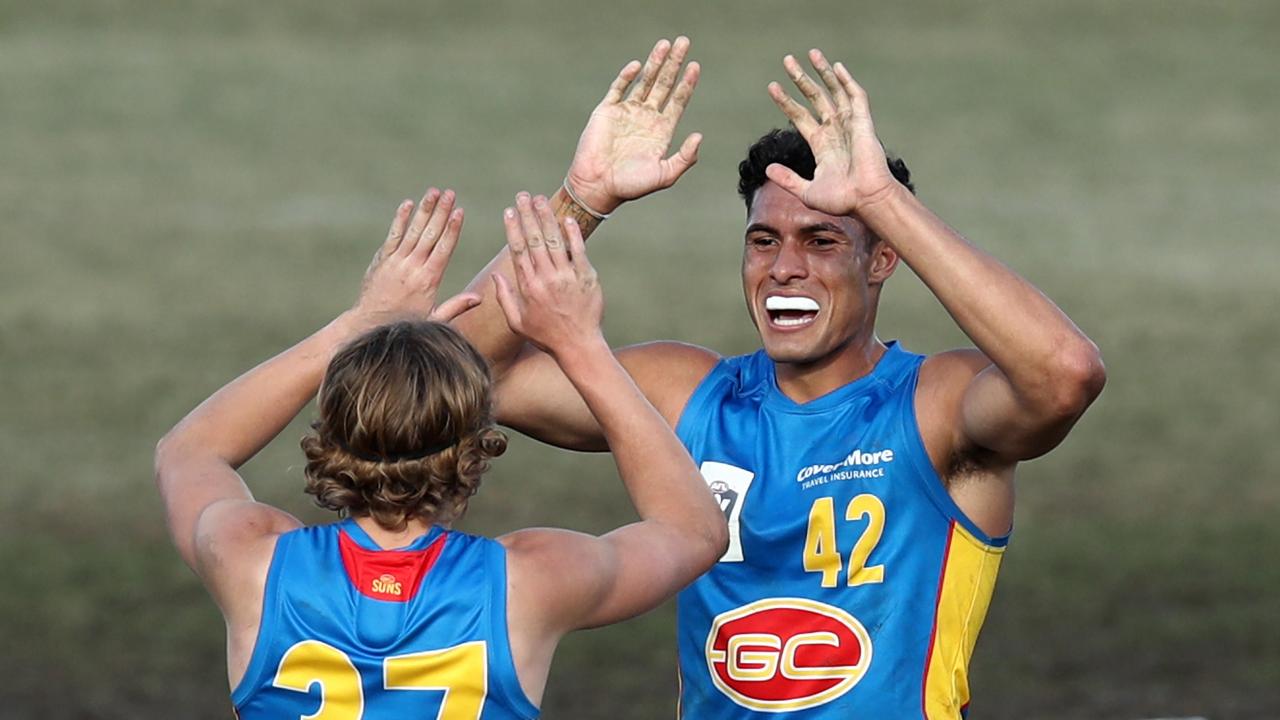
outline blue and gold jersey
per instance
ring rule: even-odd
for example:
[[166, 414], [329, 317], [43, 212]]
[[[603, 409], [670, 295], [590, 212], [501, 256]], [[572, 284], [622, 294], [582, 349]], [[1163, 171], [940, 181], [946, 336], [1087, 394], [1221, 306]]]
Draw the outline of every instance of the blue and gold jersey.
[[539, 712], [520, 689], [507, 637], [505, 550], [498, 542], [436, 527], [406, 548], [384, 551], [350, 518], [339, 523], [297, 529], [279, 537], [266, 583], [261, 627], [246, 674], [231, 696], [240, 720], [316, 718], [327, 720], [387, 720], [413, 717], [446, 720], [502, 720], [536, 718]]
[[969, 660], [989, 603], [1007, 538], [989, 538], [959, 511], [932, 466], [915, 423], [914, 396], [922, 358], [891, 343], [872, 373], [806, 404], [797, 404], [778, 391], [773, 364], [763, 352], [722, 360], [694, 392], [676, 428], [724, 510], [730, 526], [730, 547], [717, 565], [678, 596], [681, 716], [690, 720], [764, 718], [960, 718], [967, 713]]

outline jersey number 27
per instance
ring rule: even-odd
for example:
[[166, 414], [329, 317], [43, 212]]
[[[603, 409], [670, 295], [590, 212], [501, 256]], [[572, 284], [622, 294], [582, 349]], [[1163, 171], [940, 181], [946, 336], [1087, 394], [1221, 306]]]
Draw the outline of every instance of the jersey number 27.
[[[444, 690], [444, 695], [438, 720], [478, 720], [485, 698], [487, 664], [485, 642], [474, 641], [441, 650], [390, 657], [383, 660], [384, 687], [388, 690]], [[308, 640], [293, 645], [283, 656], [273, 683], [278, 688], [307, 693], [313, 684], [320, 684], [321, 704], [314, 714], [303, 716], [300, 720], [361, 720], [364, 710], [363, 684], [359, 671], [344, 652], [323, 642]]]

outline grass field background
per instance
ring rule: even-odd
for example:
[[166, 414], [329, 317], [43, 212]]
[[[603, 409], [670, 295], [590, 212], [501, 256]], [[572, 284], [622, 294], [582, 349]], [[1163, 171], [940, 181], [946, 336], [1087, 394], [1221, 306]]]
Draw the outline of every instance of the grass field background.
[[[469, 219], [449, 283], [456, 290], [501, 244], [499, 212], [517, 190], [554, 191], [587, 115], [619, 67], [663, 36], [689, 33], [705, 74], [680, 132], [705, 132], [701, 163], [674, 189], [622, 210], [598, 234], [591, 251], [608, 293], [607, 332], [616, 345], [667, 336], [735, 354], [755, 347], [737, 279], [743, 214], [733, 190], [738, 157], [760, 132], [782, 122], [763, 89], [782, 75], [779, 58], [815, 46], [844, 61], [869, 90], [882, 139], [909, 161], [925, 202], [1054, 298], [1101, 345], [1110, 375], [1105, 393], [1061, 449], [1020, 469], [1017, 527], [973, 666], [973, 718], [1280, 717], [1280, 412], [1280, 301], [1280, 168], [1279, 5], [1273, 2], [1085, 1], [862, 3], [537, 3], [337, 2], [0, 2], [0, 569], [0, 716], [7, 718], [229, 718], [218, 612], [168, 544], [150, 473], [151, 451], [160, 434], [221, 383], [306, 334], [346, 307], [398, 201], [436, 183], [458, 189]], [[557, 657], [544, 707], [546, 718], [670, 718], [675, 694], [671, 607], [627, 624], [568, 638]], [[559, 453], [518, 438], [487, 480], [463, 527], [490, 534], [539, 523], [602, 532], [633, 517], [607, 457]], [[966, 343], [936, 302], [904, 267], [886, 291], [879, 333], [926, 352]], [[323, 520], [301, 493], [299, 422], [244, 470], [256, 493], [311, 520]]]

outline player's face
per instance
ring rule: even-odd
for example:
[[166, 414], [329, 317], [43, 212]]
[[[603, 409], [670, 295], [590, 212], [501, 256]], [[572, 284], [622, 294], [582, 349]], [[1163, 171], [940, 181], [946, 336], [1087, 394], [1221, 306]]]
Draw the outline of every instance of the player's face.
[[854, 218], [834, 216], [810, 209], [791, 194], [769, 181], [756, 192], [746, 230], [742, 272], [745, 295], [752, 320], [758, 329], [766, 352], [773, 361], [805, 365], [829, 360], [851, 346], [855, 338], [865, 337], [872, 329], [879, 286], [893, 270], [897, 257], [881, 242], [869, 248], [870, 233]]

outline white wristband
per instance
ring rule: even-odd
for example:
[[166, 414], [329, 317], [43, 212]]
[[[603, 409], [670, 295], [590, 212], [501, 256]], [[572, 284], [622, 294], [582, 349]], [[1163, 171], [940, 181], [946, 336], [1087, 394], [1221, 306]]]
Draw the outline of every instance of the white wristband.
[[571, 187], [567, 175], [562, 185], [571, 200], [591, 216], [602, 221], [608, 219], [611, 215], [611, 213], [606, 214], [597, 212], [586, 204], [580, 199], [576, 195]]

